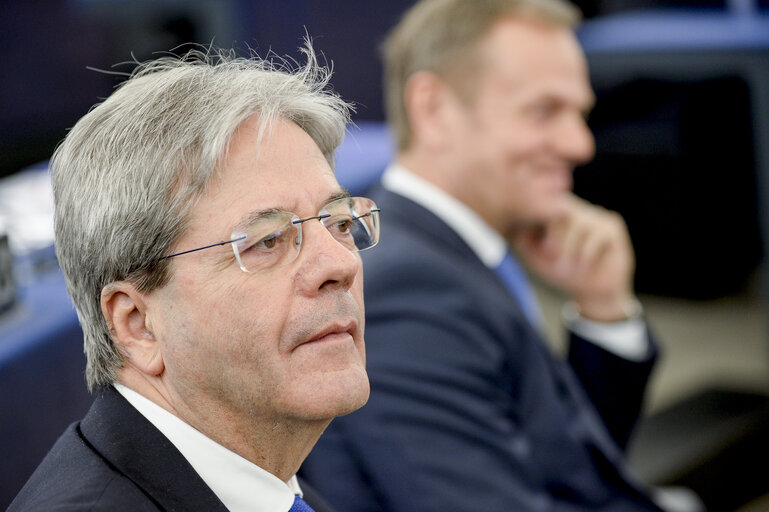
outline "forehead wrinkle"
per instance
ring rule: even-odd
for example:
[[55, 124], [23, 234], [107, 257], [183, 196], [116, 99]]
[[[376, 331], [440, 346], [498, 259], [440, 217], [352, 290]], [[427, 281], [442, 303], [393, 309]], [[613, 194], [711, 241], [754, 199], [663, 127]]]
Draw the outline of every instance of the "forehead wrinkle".
[[[265, 218], [281, 213], [294, 213], [295, 207], [289, 208], [283, 208], [275, 206], [277, 207], [272, 207], [252, 210], [244, 215], [239, 222], [236, 223], [236, 228], [243, 227]], [[331, 193], [323, 199], [317, 208], [318, 211], [327, 204], [336, 200], [350, 197], [350, 193], [345, 187], [340, 187], [339, 189]]]
[[286, 211], [279, 208], [271, 207], [273, 208], [269, 208], [254, 210], [252, 210], [242, 217], [240, 221], [236, 223], [235, 229], [246, 226], [263, 219], [278, 214], [285, 212]]

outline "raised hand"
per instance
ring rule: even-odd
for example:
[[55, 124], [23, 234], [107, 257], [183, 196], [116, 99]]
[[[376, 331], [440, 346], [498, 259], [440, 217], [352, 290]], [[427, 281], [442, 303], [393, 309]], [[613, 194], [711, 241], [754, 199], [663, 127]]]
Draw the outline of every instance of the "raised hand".
[[533, 229], [521, 229], [512, 234], [509, 241], [521, 259], [531, 271], [568, 295], [577, 303], [582, 316], [591, 320], [607, 322], [625, 320], [628, 315], [628, 306], [633, 300], [633, 276], [635, 269], [635, 257], [626, 224], [620, 215], [571, 195], [562, 215], [549, 224]]

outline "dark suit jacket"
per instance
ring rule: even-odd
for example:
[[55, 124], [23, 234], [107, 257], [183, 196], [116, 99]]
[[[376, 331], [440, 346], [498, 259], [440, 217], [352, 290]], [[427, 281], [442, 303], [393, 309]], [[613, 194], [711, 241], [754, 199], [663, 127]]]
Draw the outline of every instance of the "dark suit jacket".
[[621, 448], [638, 416], [655, 349], [641, 363], [628, 362], [572, 335], [568, 364], [552, 356], [541, 334], [527, 322], [519, 307], [495, 275], [444, 222], [412, 201], [379, 188], [370, 194], [382, 211], [381, 245], [363, 253], [365, 278], [367, 367], [372, 387], [370, 402], [360, 410], [333, 421], [300, 472], [336, 508], [344, 512], [497, 511], [633, 511], [658, 510], [626, 466]]
[[[70, 426], [55, 444], [12, 503], [8, 511], [159, 511], [226, 511], [225, 506], [199, 476], [172, 443], [114, 389], [110, 386], [97, 398], [83, 420]], [[331, 511], [308, 486], [302, 485], [306, 501], [318, 512]]]

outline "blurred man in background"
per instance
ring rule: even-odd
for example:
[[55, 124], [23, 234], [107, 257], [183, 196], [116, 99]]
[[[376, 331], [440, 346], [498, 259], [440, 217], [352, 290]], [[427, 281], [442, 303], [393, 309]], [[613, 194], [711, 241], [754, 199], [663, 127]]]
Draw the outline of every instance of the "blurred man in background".
[[328, 510], [321, 500], [297, 482], [296, 471], [331, 419], [361, 407], [370, 393], [365, 368], [362, 268], [358, 251], [375, 245], [378, 239], [378, 209], [369, 199], [348, 197], [333, 175], [333, 152], [343, 138], [349, 110], [347, 104], [326, 88], [330, 76], [307, 46], [308, 65], [292, 73], [259, 58], [235, 59], [227, 53], [161, 59], [139, 66], [128, 81], [75, 125], [52, 159], [57, 254], [84, 331], [88, 386], [99, 393], [88, 415], [65, 432], [10, 506], [10, 510], [174, 510], [300, 512]]
[[[368, 406], [333, 423], [303, 467], [303, 473], [342, 511], [415, 512], [442, 511], [659, 511], [651, 492], [630, 470], [622, 453], [642, 407], [645, 385], [658, 354], [633, 291], [634, 255], [626, 226], [620, 216], [577, 198], [572, 192], [572, 169], [594, 157], [594, 141], [584, 119], [594, 103], [585, 58], [572, 31], [580, 16], [574, 6], [559, 0], [423, 0], [410, 9], [390, 34], [385, 46], [386, 97], [389, 121], [397, 142], [397, 156], [372, 196], [388, 214], [383, 245], [366, 259], [368, 370], [373, 389]], [[543, 337], [541, 313], [522, 266], [571, 297], [563, 316], [571, 337], [567, 363], [552, 356]]]

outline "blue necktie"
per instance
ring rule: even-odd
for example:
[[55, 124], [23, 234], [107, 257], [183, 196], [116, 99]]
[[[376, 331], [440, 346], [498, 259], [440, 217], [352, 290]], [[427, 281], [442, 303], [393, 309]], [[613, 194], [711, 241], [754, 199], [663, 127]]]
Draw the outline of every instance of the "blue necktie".
[[508, 251], [500, 264], [494, 269], [500, 279], [514, 298], [517, 300], [522, 310], [532, 325], [538, 327], [542, 325], [542, 314], [535, 295], [529, 282], [527, 275], [513, 256]]
[[294, 503], [288, 512], [316, 512], [298, 495], [296, 495]]

